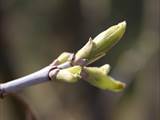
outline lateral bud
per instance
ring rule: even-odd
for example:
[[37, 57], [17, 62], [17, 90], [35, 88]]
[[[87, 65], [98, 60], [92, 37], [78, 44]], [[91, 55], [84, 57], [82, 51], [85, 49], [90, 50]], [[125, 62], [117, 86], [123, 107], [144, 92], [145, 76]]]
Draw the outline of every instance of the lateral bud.
[[65, 52], [63, 52], [63, 53], [59, 55], [57, 59], [52, 62], [51, 65], [55, 65], [53, 66], [58, 65], [64, 63], [68, 61], [71, 61], [74, 55], [73, 53]]
[[81, 77], [80, 78], [81, 68], [80, 66], [75, 66], [73, 67], [72, 67], [60, 70], [57, 74], [56, 77], [56, 79], [62, 81], [66, 82], [73, 83], [77, 82]]

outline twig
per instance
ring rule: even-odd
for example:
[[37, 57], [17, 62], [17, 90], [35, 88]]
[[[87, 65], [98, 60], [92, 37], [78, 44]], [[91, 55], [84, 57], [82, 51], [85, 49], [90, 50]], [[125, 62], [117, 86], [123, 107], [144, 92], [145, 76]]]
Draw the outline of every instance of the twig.
[[[50, 80], [51, 80], [50, 77], [54, 78], [52, 77], [56, 76], [58, 70], [59, 72], [59, 69], [64, 69], [62, 68], [70, 67], [70, 63], [68, 62], [65, 63], [58, 66], [54, 66], [50, 65], [38, 71], [28, 75], [14, 80], [4, 83], [0, 84], [0, 96], [2, 97], [7, 94], [10, 93], [16, 92], [16, 91], [21, 89], [24, 88], [29, 87], [29, 86], [41, 83], [46, 82]], [[52, 73], [51, 75], [53, 76], [49, 76], [50, 72]]]

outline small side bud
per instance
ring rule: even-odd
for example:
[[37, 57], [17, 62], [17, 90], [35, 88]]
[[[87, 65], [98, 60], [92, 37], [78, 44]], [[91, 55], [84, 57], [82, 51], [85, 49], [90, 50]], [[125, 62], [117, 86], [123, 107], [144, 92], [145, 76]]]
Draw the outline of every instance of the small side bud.
[[54, 60], [50, 65], [56, 66], [71, 60], [73, 56], [73, 53], [65, 52], [64, 52], [58, 56], [57, 59]]
[[56, 76], [56, 79], [62, 81], [72, 83], [76, 82], [80, 79], [81, 67], [79, 66], [76, 66], [72, 67], [65, 69], [59, 71]]
[[63, 52], [57, 59], [60, 64], [61, 64], [69, 60], [69, 58], [70, 60], [73, 55], [72, 53], [67, 52]]

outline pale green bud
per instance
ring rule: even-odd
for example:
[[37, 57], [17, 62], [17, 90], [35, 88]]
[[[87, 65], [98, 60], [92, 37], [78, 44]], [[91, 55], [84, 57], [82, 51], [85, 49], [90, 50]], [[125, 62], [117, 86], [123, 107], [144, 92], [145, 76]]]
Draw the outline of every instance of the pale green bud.
[[113, 26], [101, 33], [92, 40], [92, 39], [89, 40], [87, 44], [76, 53], [76, 57], [79, 59], [79, 58], [84, 59], [86, 59], [88, 63], [89, 64], [102, 57], [107, 53], [110, 48], [111, 48], [120, 40], [124, 33], [126, 28], [126, 22], [124, 22], [126, 21], [122, 22], [118, 24]]
[[64, 52], [58, 56], [57, 60], [59, 64], [61, 64], [69, 60], [73, 54], [68, 52]]
[[115, 80], [111, 77], [106, 74], [109, 72], [110, 68], [108, 65], [105, 65], [99, 68], [97, 67], [84, 67], [83, 72], [85, 72], [86, 75], [85, 75], [84, 79], [92, 85], [101, 89], [115, 91], [120, 91], [124, 89], [125, 85], [125, 84], [119, 81]]
[[112, 26], [103, 32], [101, 33], [93, 39], [93, 41], [96, 45], [96, 48], [94, 50], [94, 54], [99, 54], [97, 53], [105, 52], [105, 53], [119, 41], [123, 35], [125, 31], [126, 27], [126, 23], [125, 21], [120, 23], [119, 24]]
[[71, 83], [77, 82], [80, 78], [81, 68], [80, 66], [76, 66], [72, 67], [60, 70], [57, 74], [56, 77], [57, 80], [63, 81]]

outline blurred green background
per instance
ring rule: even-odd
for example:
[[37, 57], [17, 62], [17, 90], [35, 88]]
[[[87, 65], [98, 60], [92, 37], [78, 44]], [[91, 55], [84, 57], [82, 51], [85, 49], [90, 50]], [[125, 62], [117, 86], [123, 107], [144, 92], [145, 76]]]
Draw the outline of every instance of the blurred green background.
[[124, 20], [127, 20], [127, 29], [125, 34], [121, 41], [109, 52], [107, 56], [91, 65], [98, 66], [107, 63], [112, 66], [112, 70], [110, 74], [115, 78], [128, 84], [124, 92], [116, 93], [100, 90], [83, 81], [83, 80], [75, 84], [71, 84], [55, 81], [33, 86], [21, 91], [16, 95], [12, 95], [0, 100], [0, 120], [160, 120], [160, 91], [159, 86], [160, 82], [159, 55], [159, 47], [160, 9], [160, 0], [73, 0], [0, 0], [0, 82], [5, 82], [25, 75], [40, 69], [49, 64], [61, 53], [65, 51], [74, 52], [81, 48], [86, 43], [90, 37], [94, 37], [107, 28]]

